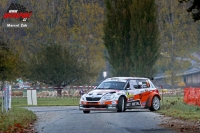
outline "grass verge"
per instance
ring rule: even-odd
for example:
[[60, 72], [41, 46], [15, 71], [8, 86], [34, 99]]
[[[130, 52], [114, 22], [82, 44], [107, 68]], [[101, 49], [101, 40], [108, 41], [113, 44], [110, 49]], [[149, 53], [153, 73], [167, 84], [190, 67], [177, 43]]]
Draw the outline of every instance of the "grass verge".
[[11, 109], [6, 113], [0, 114], [0, 132], [5, 133], [12, 133], [21, 132], [19, 133], [29, 132], [29, 131], [33, 129], [31, 129], [32, 125], [31, 123], [32, 123], [36, 120], [36, 116], [33, 112], [23, 108], [18, 107], [14, 107]]
[[[54, 98], [37, 98], [37, 106], [78, 106], [80, 98], [76, 98], [62, 97], [58, 98], [60, 97], [56, 97]], [[12, 108], [13, 106], [16, 107], [26, 107], [31, 105], [27, 105], [27, 98], [23, 97], [19, 97], [21, 98], [12, 98]]]
[[[14, 133], [19, 132], [21, 133], [32, 132], [32, 123], [36, 120], [36, 116], [33, 112], [21, 107], [27, 107], [27, 98], [23, 97], [14, 98], [14, 96], [11, 101], [11, 106], [12, 108], [6, 113], [0, 114], [0, 133]], [[79, 98], [70, 98], [64, 97], [60, 98], [56, 97], [58, 98], [37, 98], [37, 106], [78, 106], [79, 100]], [[2, 102], [0, 97], [0, 103]]]
[[200, 108], [199, 106], [189, 105], [185, 104], [183, 101], [183, 97], [177, 96], [179, 97], [163, 97], [163, 100], [161, 100], [161, 109], [158, 111], [157, 112], [162, 114], [168, 116], [175, 118], [186, 120], [195, 121], [200, 120]]

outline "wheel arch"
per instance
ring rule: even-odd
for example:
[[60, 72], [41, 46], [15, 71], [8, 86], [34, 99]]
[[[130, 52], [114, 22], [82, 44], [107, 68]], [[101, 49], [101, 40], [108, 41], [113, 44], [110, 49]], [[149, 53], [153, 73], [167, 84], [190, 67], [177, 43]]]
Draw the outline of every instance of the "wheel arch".
[[145, 108], [150, 108], [152, 104], [152, 100], [154, 96], [157, 96], [159, 99], [160, 101], [161, 99], [160, 95], [154, 92], [148, 97], [148, 98], [146, 102]]

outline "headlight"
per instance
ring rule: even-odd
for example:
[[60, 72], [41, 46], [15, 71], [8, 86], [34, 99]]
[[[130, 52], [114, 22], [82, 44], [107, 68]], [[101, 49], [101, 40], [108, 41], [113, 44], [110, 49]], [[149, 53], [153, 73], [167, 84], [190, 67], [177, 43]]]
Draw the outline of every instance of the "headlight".
[[85, 96], [84, 94], [81, 98], [81, 100], [85, 101]]
[[103, 96], [102, 99], [103, 100], [110, 100], [114, 98], [115, 96], [116, 95], [107, 94]]
[[83, 97], [81, 97], [81, 100], [85, 101], [85, 98]]

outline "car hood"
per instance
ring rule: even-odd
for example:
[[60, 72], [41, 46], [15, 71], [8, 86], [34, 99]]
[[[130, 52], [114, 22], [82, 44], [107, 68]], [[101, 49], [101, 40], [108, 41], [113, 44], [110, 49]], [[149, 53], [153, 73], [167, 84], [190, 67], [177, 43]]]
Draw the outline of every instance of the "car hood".
[[98, 90], [94, 90], [88, 93], [88, 95], [103, 95], [109, 93], [115, 93], [119, 91], [120, 90], [113, 90], [115, 89], [109, 90], [111, 89], [108, 90], [104, 89], [100, 90], [102, 89], [96, 89]]

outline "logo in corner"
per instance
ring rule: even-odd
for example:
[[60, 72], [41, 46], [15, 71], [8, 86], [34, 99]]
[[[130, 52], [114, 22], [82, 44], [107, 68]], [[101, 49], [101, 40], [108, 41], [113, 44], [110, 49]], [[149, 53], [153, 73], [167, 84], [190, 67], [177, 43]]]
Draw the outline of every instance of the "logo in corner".
[[27, 11], [25, 6], [24, 8], [24, 6], [17, 3], [11, 3], [11, 4], [8, 9], [7, 11], [3, 16], [4, 19], [10, 18], [17, 19], [19, 18], [20, 21], [26, 22], [28, 19], [29, 18], [31, 17], [32, 13], [32, 11]]

